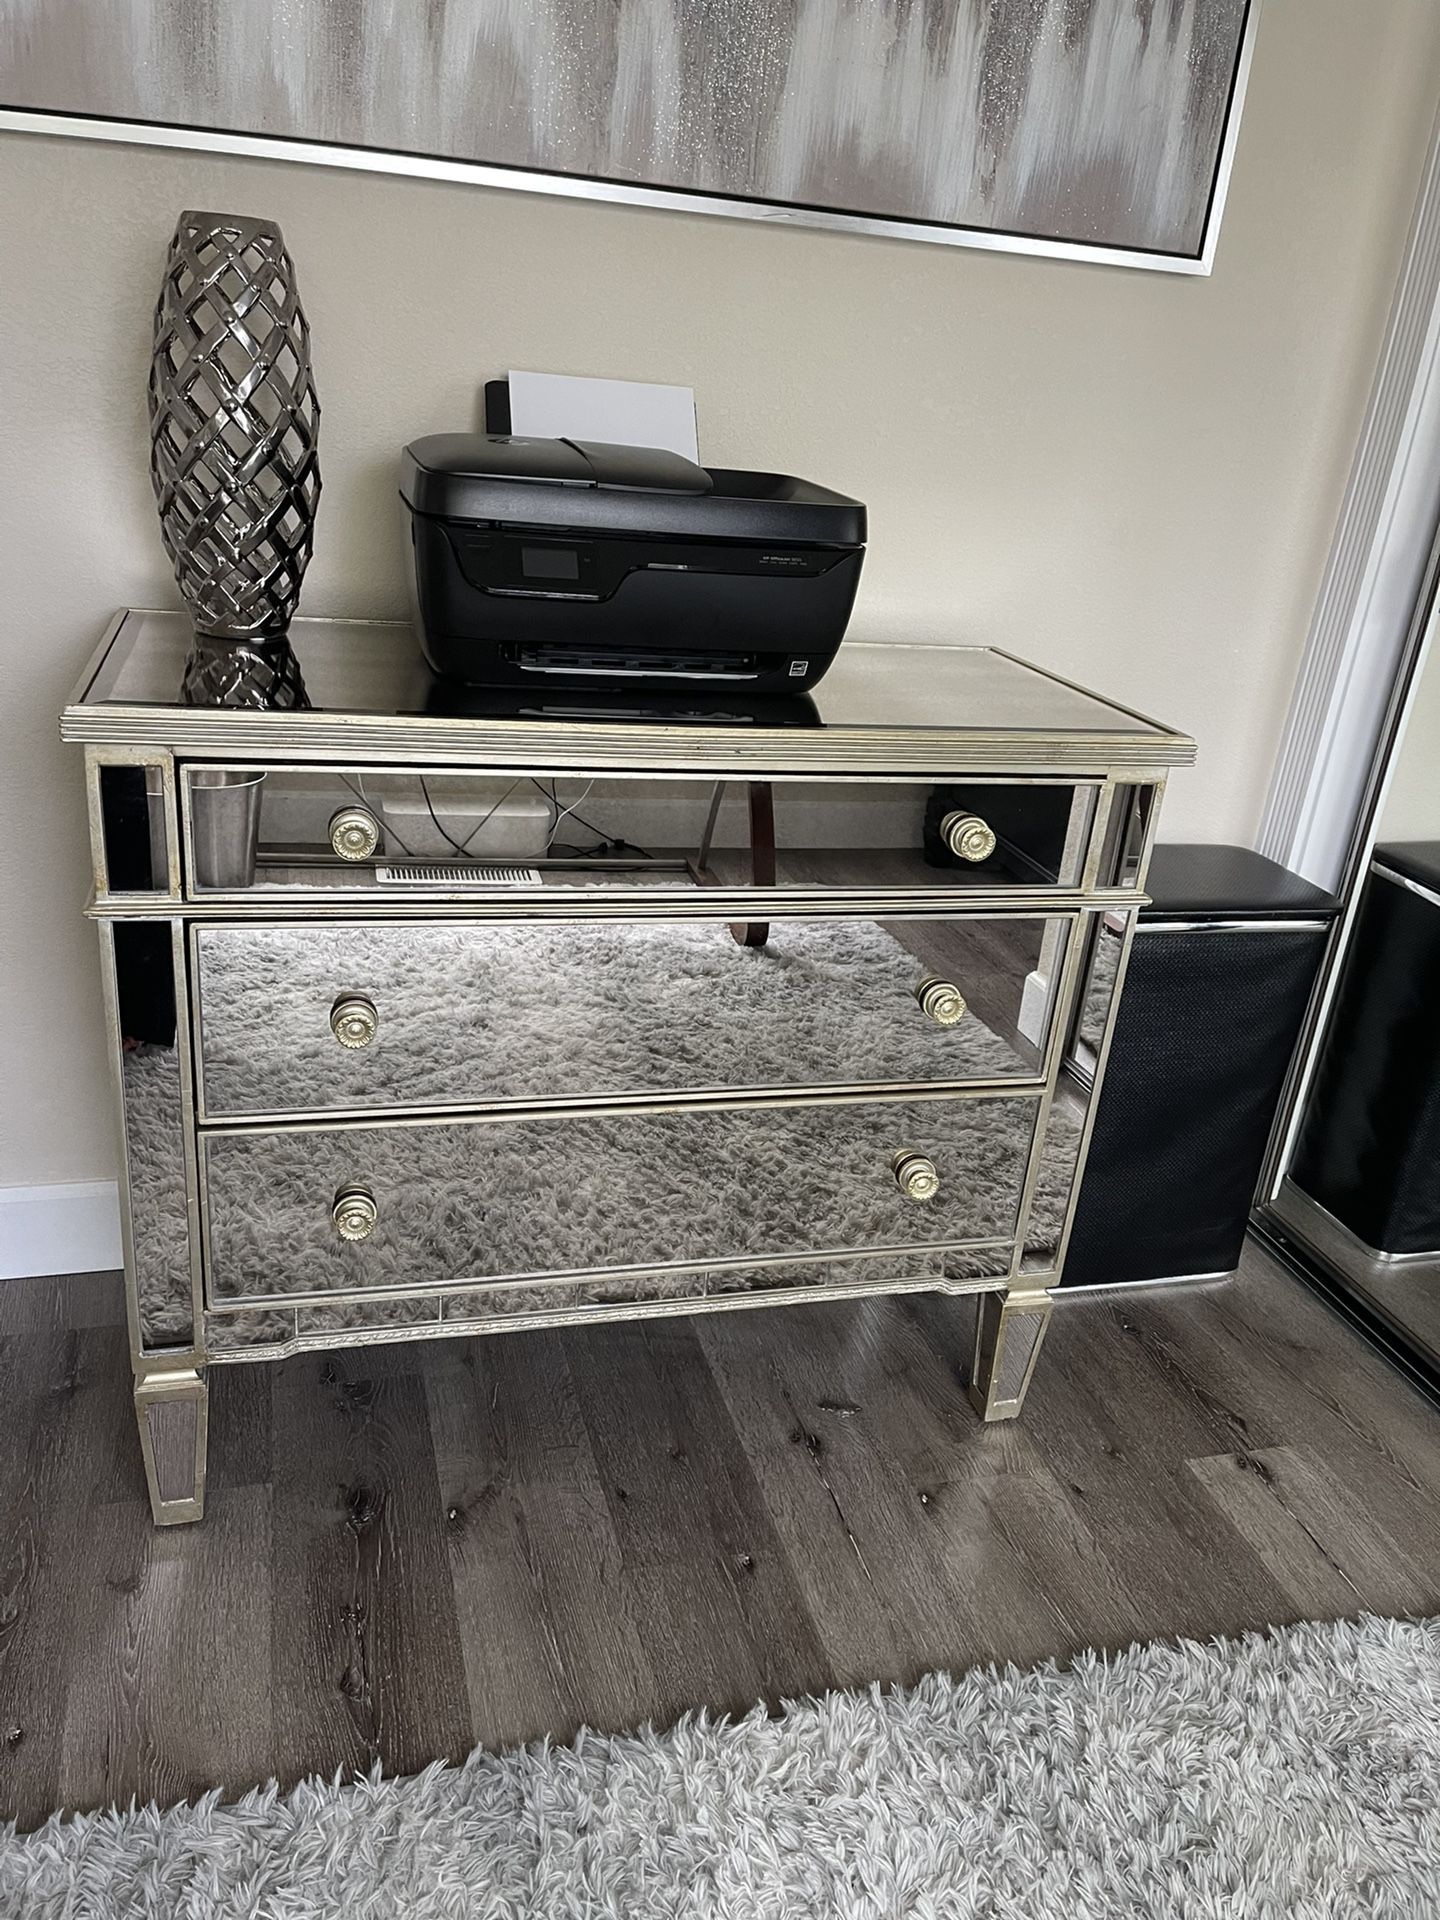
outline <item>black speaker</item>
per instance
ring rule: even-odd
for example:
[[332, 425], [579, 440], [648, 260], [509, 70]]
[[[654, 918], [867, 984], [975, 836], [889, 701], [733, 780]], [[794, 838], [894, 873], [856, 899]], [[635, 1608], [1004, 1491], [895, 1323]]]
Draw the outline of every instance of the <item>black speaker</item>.
[[1358, 912], [1290, 1172], [1291, 1180], [1342, 1224], [1371, 1252], [1400, 1258], [1440, 1255], [1440, 920], [1440, 842], [1396, 844], [1377, 848]]
[[[1147, 887], [1152, 903], [1140, 911], [1062, 1279], [1067, 1287], [1231, 1273], [1238, 1264], [1264, 1151], [1337, 906], [1332, 896], [1250, 850], [1219, 846], [1161, 846], [1154, 852]], [[1119, 935], [1102, 923], [1096, 941], [1118, 943]], [[1103, 974], [1108, 957], [1098, 951], [1091, 975]]]

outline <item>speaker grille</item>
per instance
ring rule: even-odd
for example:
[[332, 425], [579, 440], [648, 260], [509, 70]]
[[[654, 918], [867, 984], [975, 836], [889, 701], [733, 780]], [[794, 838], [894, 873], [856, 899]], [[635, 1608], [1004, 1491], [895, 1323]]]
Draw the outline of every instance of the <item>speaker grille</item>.
[[1237, 1265], [1268, 1135], [1322, 952], [1325, 932], [1200, 932], [1142, 926], [1134, 942], [1063, 1277], [1065, 1285], [1093, 1285], [1232, 1270]]

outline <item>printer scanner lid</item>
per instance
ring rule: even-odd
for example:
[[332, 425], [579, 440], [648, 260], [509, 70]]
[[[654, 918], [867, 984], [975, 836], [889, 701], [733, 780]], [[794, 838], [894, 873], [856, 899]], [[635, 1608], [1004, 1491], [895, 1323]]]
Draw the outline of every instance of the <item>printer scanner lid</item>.
[[549, 525], [623, 533], [645, 532], [700, 537], [861, 545], [865, 538], [865, 509], [856, 501], [791, 476], [703, 468], [670, 450], [585, 441], [496, 434], [450, 434], [422, 437], [404, 449], [400, 491], [411, 511], [447, 520]]
[[494, 434], [480, 435], [453, 434], [426, 437], [407, 447], [407, 477], [431, 476], [451, 484], [447, 491], [453, 495], [454, 483], [470, 479], [515, 482], [537, 486], [585, 487], [689, 495], [707, 494], [713, 485], [709, 473], [683, 456], [664, 449], [588, 441]]

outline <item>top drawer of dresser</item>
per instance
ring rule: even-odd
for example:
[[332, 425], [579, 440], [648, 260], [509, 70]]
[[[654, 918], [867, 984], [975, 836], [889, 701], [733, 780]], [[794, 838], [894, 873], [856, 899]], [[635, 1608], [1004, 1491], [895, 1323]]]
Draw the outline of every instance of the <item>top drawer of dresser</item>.
[[734, 891], [762, 885], [798, 899], [824, 895], [933, 899], [937, 891], [972, 895], [1079, 890], [1134, 882], [1135, 864], [1124, 857], [1125, 809], [1138, 810], [1151, 789], [1072, 779], [914, 780], [879, 776], [729, 781], [656, 775], [538, 775], [446, 769], [378, 770], [191, 762], [180, 769], [185, 888], [192, 899], [344, 899], [379, 905], [508, 898], [588, 908], [603, 899], [643, 899], [658, 906], [706, 885]]

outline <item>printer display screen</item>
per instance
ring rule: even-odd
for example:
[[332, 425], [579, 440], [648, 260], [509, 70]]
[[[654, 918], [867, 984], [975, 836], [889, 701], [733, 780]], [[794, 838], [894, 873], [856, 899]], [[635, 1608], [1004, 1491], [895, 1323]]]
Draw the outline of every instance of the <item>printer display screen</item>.
[[520, 548], [521, 570], [526, 579], [573, 581], [579, 580], [580, 568], [579, 554], [575, 550], [560, 547], [527, 545]]

